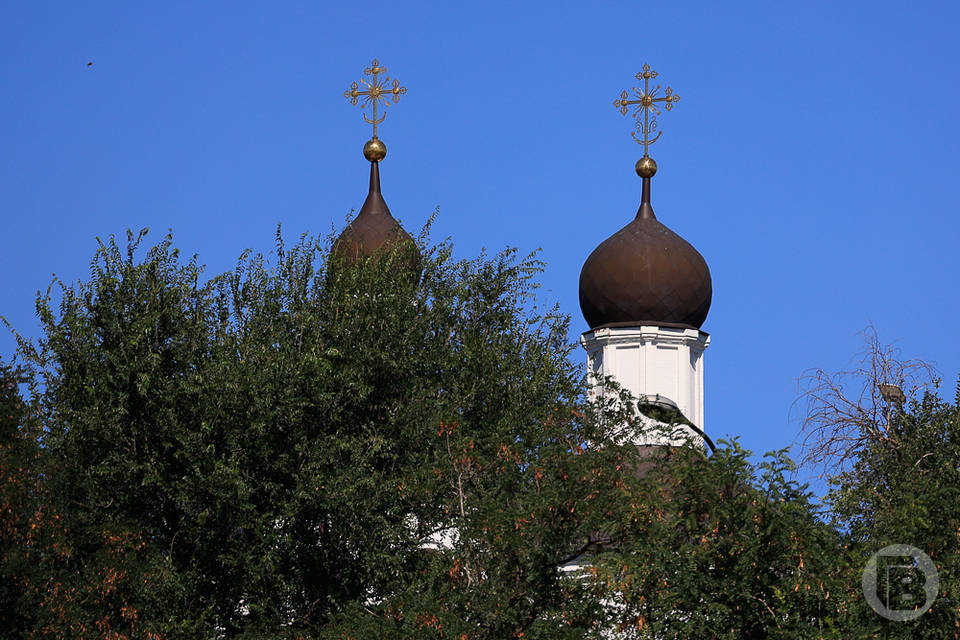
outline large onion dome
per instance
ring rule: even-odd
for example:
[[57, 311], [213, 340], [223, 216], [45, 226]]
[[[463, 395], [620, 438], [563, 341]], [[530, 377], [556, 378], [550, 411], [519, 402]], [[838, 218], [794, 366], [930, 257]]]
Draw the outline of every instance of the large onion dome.
[[638, 162], [638, 172], [643, 178], [642, 201], [635, 219], [600, 244], [588, 257], [582, 269], [579, 284], [579, 299], [582, 312], [591, 329], [610, 324], [679, 324], [699, 329], [706, 319], [712, 299], [712, 282], [707, 264], [699, 252], [681, 237], [657, 220], [650, 202], [650, 182], [656, 167], [650, 158], [645, 158], [649, 163], [642, 172]]
[[392, 215], [381, 193], [379, 167], [379, 161], [385, 156], [386, 150], [382, 142], [375, 138], [365, 145], [364, 154], [371, 162], [369, 192], [357, 216], [344, 230], [335, 242], [332, 251], [335, 256], [349, 263], [404, 243], [414, 246], [412, 238]]

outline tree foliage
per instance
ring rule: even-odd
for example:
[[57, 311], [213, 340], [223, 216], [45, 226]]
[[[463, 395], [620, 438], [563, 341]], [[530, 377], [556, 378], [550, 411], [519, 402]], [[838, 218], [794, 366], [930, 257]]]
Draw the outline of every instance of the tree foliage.
[[0, 606], [0, 629], [4, 629], [12, 636], [24, 634], [34, 622], [30, 614], [31, 604], [26, 596], [28, 586], [22, 578], [27, 574], [31, 559], [27, 550], [36, 539], [39, 501], [36, 494], [38, 481], [37, 466], [38, 447], [29, 427], [28, 411], [19, 393], [20, 373], [8, 365], [0, 365]]
[[755, 465], [736, 441], [723, 441], [710, 458], [691, 445], [658, 453], [656, 465], [641, 478], [621, 484], [619, 520], [611, 529], [612, 550], [597, 557], [590, 571], [596, 579], [597, 595], [611, 601], [608, 624], [628, 638], [811, 638], [842, 637], [846, 585], [838, 535], [819, 518], [808, 489], [790, 478], [795, 468], [784, 451], [767, 454], [765, 460]]
[[[604, 443], [612, 421], [583, 414], [581, 372], [568, 360], [567, 319], [536, 307], [533, 291], [538, 262], [509, 253], [457, 262], [446, 244], [431, 248], [417, 263], [398, 253], [349, 267], [330, 262], [328, 242], [307, 238], [286, 248], [278, 236], [274, 265], [261, 255], [244, 254], [234, 271], [203, 282], [197, 259], [182, 262], [168, 237], [140, 258], [142, 234], [122, 248], [113, 240], [99, 246], [88, 281], [59, 288], [59, 306], [50, 291], [37, 300], [44, 336], [21, 350], [33, 369], [35, 405], [49, 462], [45, 484], [69, 522], [71, 552], [62, 575], [90, 566], [90, 559], [111, 560], [111, 595], [124, 588], [119, 607], [137, 618], [140, 632], [180, 638], [222, 636], [438, 637], [460, 633], [492, 638], [553, 633], [565, 595], [555, 566], [579, 542], [612, 481], [614, 449], [584, 449], [585, 442]], [[85, 629], [93, 635], [105, 605], [88, 596], [51, 622], [50, 635]]]
[[[850, 582], [855, 581], [871, 556], [891, 544], [906, 544], [920, 549], [932, 559], [939, 574], [940, 591], [930, 610], [912, 621], [891, 621], [868, 609], [864, 597], [851, 598], [851, 609], [856, 611], [859, 633], [888, 638], [960, 638], [960, 461], [960, 382], [952, 404], [939, 397], [940, 381], [930, 363], [904, 358], [896, 348], [882, 343], [873, 328], [865, 332], [866, 347], [858, 367], [832, 375], [819, 370], [807, 378], [804, 396], [809, 405], [806, 422], [807, 463], [825, 469], [832, 487], [825, 499], [833, 526], [840, 534], [853, 564]], [[915, 598], [912, 607], [923, 605], [922, 577], [905, 590]], [[911, 609], [910, 602], [892, 608]]]
[[[944, 402], [935, 392], [928, 391], [892, 408], [884, 428], [887, 437], [872, 441], [857, 453], [850, 468], [834, 478], [830, 499], [836, 526], [845, 531], [850, 544], [864, 565], [869, 556], [888, 545], [907, 544], [918, 548], [931, 558], [939, 575], [939, 592], [930, 610], [915, 620], [900, 622], [881, 619], [875, 621], [878, 629], [891, 638], [960, 638], [960, 388], [958, 384], [958, 393], [953, 403]], [[917, 607], [924, 602], [924, 593], [915, 587], [904, 591], [913, 596]], [[898, 608], [910, 609], [911, 602]]]
[[[406, 247], [349, 266], [331, 258], [330, 239], [304, 237], [288, 248], [278, 234], [272, 256], [244, 253], [233, 270], [206, 280], [197, 259], [182, 260], [169, 235], [153, 247], [142, 247], [144, 234], [99, 244], [88, 281], [57, 284], [36, 300], [43, 331], [38, 341], [19, 340], [23, 370], [3, 369], [0, 446], [0, 621], [10, 638], [611, 638], [852, 638], [910, 631], [924, 638], [957, 638], [958, 443], [957, 406], [917, 393], [895, 411], [870, 410], [842, 426], [852, 451], [836, 449], [847, 462], [824, 513], [806, 487], [793, 481], [793, 465], [783, 451], [755, 464], [737, 442], [725, 442], [710, 456], [690, 443], [650, 459], [628, 436], [649, 427], [632, 398], [609, 380], [606, 394], [589, 395], [566, 319], [535, 296], [539, 261], [508, 251], [471, 260], [454, 260], [451, 245], [419, 239], [419, 254]], [[911, 626], [885, 626], [862, 601], [858, 573], [878, 543], [919, 541], [941, 566], [944, 588], [934, 609]], [[26, 379], [30, 396], [23, 401], [16, 386]], [[582, 570], [565, 574], [559, 567], [578, 561]]]

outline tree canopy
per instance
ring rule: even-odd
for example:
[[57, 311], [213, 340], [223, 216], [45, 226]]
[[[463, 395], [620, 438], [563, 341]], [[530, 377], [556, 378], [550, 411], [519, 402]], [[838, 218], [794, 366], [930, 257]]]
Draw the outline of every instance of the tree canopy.
[[[40, 616], [52, 633], [152, 633], [162, 637], [245, 636], [422, 637], [469, 629], [471, 636], [498, 638], [554, 627], [565, 596], [555, 567], [579, 542], [613, 478], [615, 450], [584, 447], [606, 440], [609, 422], [582, 413], [582, 375], [568, 359], [567, 319], [534, 305], [535, 260], [507, 252], [474, 260], [453, 260], [448, 244], [432, 247], [415, 263], [399, 252], [347, 267], [330, 260], [328, 240], [305, 238], [286, 248], [278, 236], [274, 265], [261, 255], [243, 254], [235, 270], [203, 282], [197, 259], [182, 262], [169, 237], [142, 254], [142, 234], [121, 247], [112, 238], [95, 253], [90, 280], [38, 297], [43, 337], [21, 348], [32, 370], [33, 402], [46, 461], [45, 490], [68, 520], [69, 551], [59, 572], [68, 604]], [[90, 559], [108, 559], [123, 556], [111, 587], [116, 611], [82, 593], [92, 579]]]
[[[41, 338], [20, 340], [20, 369], [4, 368], [0, 441], [1, 622], [10, 637], [141, 638], [607, 638], [612, 631], [630, 638], [848, 638], [909, 629], [923, 638], [958, 638], [955, 572], [958, 546], [957, 408], [928, 393], [888, 414], [894, 445], [861, 448], [825, 507], [793, 479], [793, 464], [783, 451], [754, 464], [736, 441], [725, 442], [710, 456], [693, 444], [648, 456], [623, 436], [645, 427], [630, 396], [611, 383], [603, 396], [589, 395], [577, 347], [568, 340], [569, 319], [537, 297], [538, 260], [511, 252], [455, 260], [450, 243], [433, 244], [422, 234], [417, 252], [402, 247], [350, 265], [331, 257], [331, 239], [305, 236], [287, 247], [278, 232], [272, 255], [243, 253], [233, 271], [206, 279], [197, 258], [183, 260], [170, 237], [144, 248], [144, 233], [99, 244], [87, 281], [57, 284], [37, 299]], [[943, 567], [941, 600], [911, 627], [887, 624], [868, 609], [859, 591], [860, 570], [879, 542], [888, 540], [922, 545]], [[558, 570], [572, 560], [580, 564], [575, 573]]]

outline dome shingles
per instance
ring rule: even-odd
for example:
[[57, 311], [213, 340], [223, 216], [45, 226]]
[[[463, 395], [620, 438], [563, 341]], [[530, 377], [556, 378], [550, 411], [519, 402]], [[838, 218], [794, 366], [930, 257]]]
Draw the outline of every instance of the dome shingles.
[[686, 325], [699, 329], [707, 318], [712, 298], [712, 281], [706, 262], [695, 248], [656, 219], [650, 204], [650, 177], [644, 177], [643, 198], [636, 218], [599, 245], [588, 257], [582, 269], [579, 284], [579, 298], [582, 312], [591, 329], [611, 323], [666, 323]]

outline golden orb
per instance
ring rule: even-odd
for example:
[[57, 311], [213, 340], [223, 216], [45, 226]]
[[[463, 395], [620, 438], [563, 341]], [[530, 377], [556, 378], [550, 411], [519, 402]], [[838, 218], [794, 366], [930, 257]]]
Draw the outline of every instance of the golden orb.
[[366, 159], [371, 162], [377, 162], [383, 159], [386, 155], [386, 146], [379, 138], [372, 138], [365, 143], [363, 149], [363, 154]]
[[638, 175], [643, 178], [651, 178], [657, 173], [657, 164], [650, 156], [644, 156], [636, 163], [635, 170]]

